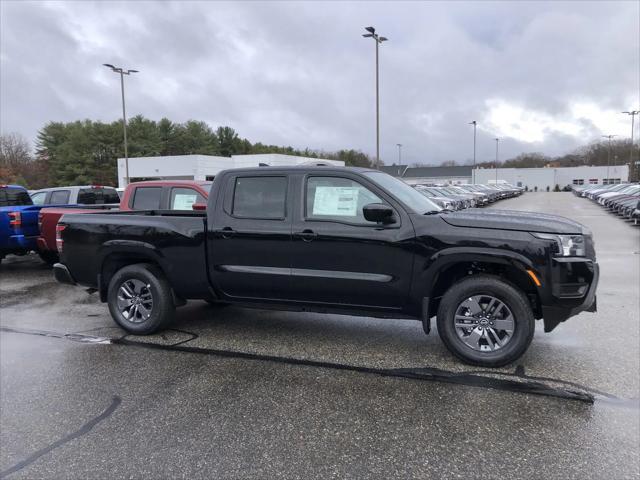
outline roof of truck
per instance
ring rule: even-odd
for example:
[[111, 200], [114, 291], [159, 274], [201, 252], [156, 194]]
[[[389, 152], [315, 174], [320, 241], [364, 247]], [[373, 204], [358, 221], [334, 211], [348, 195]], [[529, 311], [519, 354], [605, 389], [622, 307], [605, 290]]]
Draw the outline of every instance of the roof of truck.
[[329, 165], [294, 165], [290, 166], [265, 166], [241, 168], [228, 169], [221, 171], [218, 175], [231, 172], [253, 172], [276, 171], [302, 171], [323, 172], [340, 172], [349, 171], [361, 173], [366, 172], [376, 172], [376, 169], [359, 167], [349, 167]]
[[108, 185], [74, 185], [70, 186], [62, 186], [45, 188], [32, 191], [32, 194], [36, 193], [52, 191], [58, 190], [73, 189], [99, 188], [109, 188], [114, 189], [116, 188]]
[[138, 181], [130, 183], [130, 185], [135, 186], [149, 185], [156, 186], [166, 186], [187, 185], [191, 186], [195, 185], [204, 186], [211, 185], [212, 181], [185, 180], [145, 180], [143, 181]]

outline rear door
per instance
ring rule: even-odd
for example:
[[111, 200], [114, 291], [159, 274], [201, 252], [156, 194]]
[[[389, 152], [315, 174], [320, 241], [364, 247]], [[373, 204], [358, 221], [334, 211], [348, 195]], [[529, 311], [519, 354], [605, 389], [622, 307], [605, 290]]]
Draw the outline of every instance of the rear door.
[[290, 268], [292, 215], [291, 210], [290, 179], [288, 173], [275, 173], [267, 175], [259, 173], [242, 172], [225, 175], [222, 191], [217, 196], [214, 212], [209, 211], [208, 256], [210, 278], [216, 290], [224, 296], [254, 301], [269, 299], [286, 299], [290, 297]]

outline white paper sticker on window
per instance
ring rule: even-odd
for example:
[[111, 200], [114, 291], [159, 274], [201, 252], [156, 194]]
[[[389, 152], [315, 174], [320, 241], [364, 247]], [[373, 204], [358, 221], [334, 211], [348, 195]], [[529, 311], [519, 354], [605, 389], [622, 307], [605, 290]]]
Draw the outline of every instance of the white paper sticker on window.
[[174, 195], [173, 208], [175, 210], [192, 210], [192, 205], [196, 202], [197, 198], [197, 194], [178, 194], [180, 193]]
[[343, 187], [317, 186], [315, 192], [313, 211], [313, 215], [340, 216], [346, 216], [353, 217], [357, 216], [357, 212], [359, 188], [355, 187]]

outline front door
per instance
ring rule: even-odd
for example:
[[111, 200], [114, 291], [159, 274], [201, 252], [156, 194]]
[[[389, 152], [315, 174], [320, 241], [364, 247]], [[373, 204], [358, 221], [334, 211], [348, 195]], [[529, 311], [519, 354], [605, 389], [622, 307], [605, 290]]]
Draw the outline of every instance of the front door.
[[[314, 174], [296, 176], [295, 185], [303, 200], [295, 209], [291, 255], [292, 261], [292, 290], [296, 299], [305, 302], [354, 307], [359, 306], [398, 310], [405, 304], [411, 284], [413, 259], [412, 242], [415, 237], [413, 226], [402, 208], [373, 183], [345, 172], [338, 175], [326, 175]], [[385, 203], [394, 209], [394, 222], [384, 226], [364, 219], [363, 207], [371, 203]]]
[[247, 173], [228, 175], [216, 201], [215, 213], [209, 215], [208, 251], [209, 271], [212, 282], [218, 293], [223, 296], [256, 301], [263, 299], [284, 299], [288, 297], [290, 287], [291, 209], [288, 203], [289, 178], [288, 174], [259, 175]]

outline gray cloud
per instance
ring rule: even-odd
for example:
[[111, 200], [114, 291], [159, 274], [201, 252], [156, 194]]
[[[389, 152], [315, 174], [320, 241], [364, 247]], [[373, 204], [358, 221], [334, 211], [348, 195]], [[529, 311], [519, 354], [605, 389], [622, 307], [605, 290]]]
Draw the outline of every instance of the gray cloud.
[[556, 155], [598, 138], [603, 133], [629, 134], [628, 119], [611, 113], [640, 106], [638, 7], [637, 2], [453, 2], [449, 3], [225, 2], [28, 3], [1, 2], [0, 126], [3, 131], [17, 131], [31, 139], [47, 121], [67, 121], [88, 118], [110, 121], [119, 117], [119, 79], [100, 64], [107, 62], [138, 69], [142, 72], [126, 79], [128, 114], [177, 120], [202, 119], [213, 125], [229, 125], [252, 141], [324, 149], [353, 148], [375, 153], [374, 94], [374, 43], [360, 36], [364, 26], [374, 25], [391, 40], [381, 46], [381, 154], [388, 164], [396, 160], [396, 143], [402, 143], [404, 161], [433, 163], [451, 159], [462, 161], [471, 159], [471, 119], [479, 122], [478, 160], [492, 159], [495, 153], [493, 137], [502, 136], [501, 156], [505, 158], [527, 150]]

